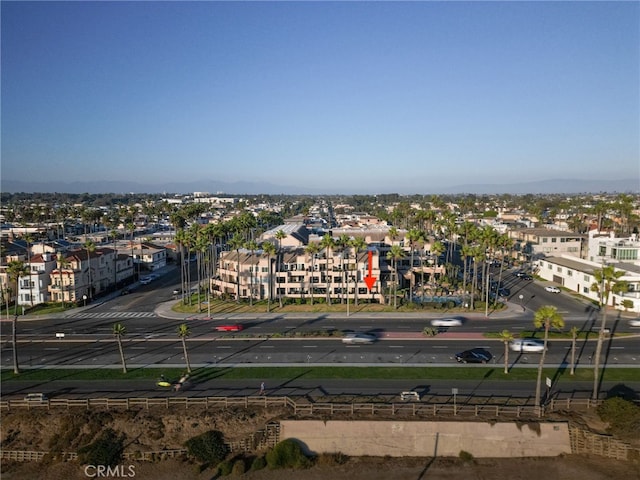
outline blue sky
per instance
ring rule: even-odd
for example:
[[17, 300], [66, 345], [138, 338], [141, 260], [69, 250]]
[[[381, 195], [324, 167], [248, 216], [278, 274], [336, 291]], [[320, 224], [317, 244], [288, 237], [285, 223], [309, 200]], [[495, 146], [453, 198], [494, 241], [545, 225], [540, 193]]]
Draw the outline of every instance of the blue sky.
[[266, 182], [286, 186], [312, 185], [326, 191], [428, 193], [431, 186], [528, 181], [556, 178], [605, 179], [640, 177], [640, 4], [636, 2], [10, 2], [2, 1], [2, 178], [38, 181], [134, 180], [144, 183], [202, 180]]

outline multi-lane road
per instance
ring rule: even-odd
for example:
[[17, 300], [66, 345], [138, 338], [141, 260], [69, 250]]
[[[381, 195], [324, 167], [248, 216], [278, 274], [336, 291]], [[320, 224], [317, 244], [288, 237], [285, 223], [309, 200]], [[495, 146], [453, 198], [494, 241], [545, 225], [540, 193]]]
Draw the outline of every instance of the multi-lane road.
[[[556, 305], [564, 317], [567, 329], [576, 326], [581, 330], [598, 329], [600, 313], [568, 295], [546, 292], [542, 285], [507, 274], [504, 279], [506, 286], [511, 289], [510, 308], [505, 312], [489, 312], [489, 316], [469, 315], [463, 326], [453, 327], [431, 339], [420, 334], [434, 314], [367, 314], [361, 313], [341, 314], [240, 314], [181, 316], [157, 306], [175, 301], [171, 292], [178, 283], [176, 271], [170, 271], [154, 283], [140, 287], [132, 294], [113, 298], [97, 306], [61, 317], [23, 320], [18, 321], [19, 359], [23, 367], [55, 366], [60, 367], [117, 367], [120, 363], [119, 352], [111, 331], [115, 321], [127, 327], [124, 345], [128, 366], [163, 367], [184, 366], [182, 345], [176, 334], [177, 325], [186, 322], [192, 332], [187, 342], [191, 362], [194, 366], [237, 365], [366, 365], [455, 366], [455, 352], [482, 346], [493, 353], [492, 363], [501, 365], [504, 361], [504, 346], [500, 341], [483, 337], [484, 333], [506, 329], [515, 334], [532, 328], [533, 312], [543, 304]], [[640, 366], [640, 335], [607, 339], [603, 360], [609, 366]], [[344, 345], [338, 337], [306, 337], [312, 332], [329, 332], [349, 330], [375, 333], [380, 341], [366, 345]], [[571, 340], [553, 340], [550, 344], [545, 364], [550, 365], [568, 364], [571, 353]], [[11, 368], [13, 362], [10, 331], [11, 322], [3, 321], [0, 325], [3, 340], [0, 354], [2, 368]], [[597, 333], [577, 344], [577, 363], [588, 366], [592, 361]], [[612, 312], [608, 324], [612, 332], [640, 333], [640, 329], [629, 327], [628, 320]], [[509, 361], [514, 366], [538, 365], [539, 354], [510, 352]], [[239, 333], [220, 333], [215, 330], [215, 325], [239, 323], [245, 328]]]

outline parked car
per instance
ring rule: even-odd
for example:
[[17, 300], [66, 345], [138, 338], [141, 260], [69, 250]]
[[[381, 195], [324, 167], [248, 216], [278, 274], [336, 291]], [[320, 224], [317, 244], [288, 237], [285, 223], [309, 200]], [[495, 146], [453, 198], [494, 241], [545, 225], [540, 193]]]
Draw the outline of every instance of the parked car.
[[555, 286], [546, 286], [545, 289], [548, 292], [555, 293], [559, 293], [561, 292], [560, 288], [559, 288]]
[[507, 297], [509, 296], [511, 292], [509, 288], [503, 287], [505, 288], [500, 288], [497, 293], [498, 293], [498, 295], [503, 297]]
[[244, 327], [240, 324], [225, 324], [223, 325], [219, 325], [215, 327], [216, 332], [217, 331], [224, 332], [235, 332], [242, 331]]
[[47, 401], [48, 399], [46, 395], [42, 393], [30, 393], [26, 395], [25, 394], [24, 400], [30, 403], [41, 403]]
[[632, 327], [640, 327], [640, 318], [635, 318], [637, 319], [633, 319], [629, 320], [629, 326]]
[[475, 348], [454, 354], [456, 359], [459, 363], [485, 363], [489, 362], [492, 358], [492, 354], [488, 351], [484, 349], [480, 348]]
[[142, 285], [146, 285], [150, 283], [151, 283], [152, 279], [148, 277], [142, 277], [139, 279], [139, 283]]
[[529, 281], [533, 280], [533, 277], [530, 275], [525, 274], [527, 275], [522, 275], [521, 278], [522, 280]]
[[172, 292], [173, 295], [181, 295], [182, 291], [181, 289], [174, 289]]
[[377, 337], [373, 335], [364, 333], [347, 333], [342, 339], [342, 343], [347, 344], [369, 344], [375, 342], [377, 339]]
[[536, 339], [527, 338], [525, 339], [515, 339], [509, 343], [509, 348], [513, 351], [523, 353], [542, 353], [544, 350], [544, 342], [540, 340]]
[[458, 318], [442, 318], [440, 319], [432, 319], [430, 323], [431, 323], [432, 326], [437, 327], [442, 327], [461, 326], [463, 322], [462, 319]]

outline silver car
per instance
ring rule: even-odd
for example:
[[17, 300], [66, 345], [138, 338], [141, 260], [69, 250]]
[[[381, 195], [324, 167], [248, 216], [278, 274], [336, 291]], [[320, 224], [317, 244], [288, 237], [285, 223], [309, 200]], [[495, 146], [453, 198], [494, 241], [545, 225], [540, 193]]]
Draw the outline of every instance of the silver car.
[[460, 318], [442, 318], [440, 319], [434, 319], [430, 322], [432, 326], [437, 327], [442, 327], [461, 326], [463, 322]]
[[516, 339], [510, 342], [509, 347], [512, 351], [523, 353], [542, 353], [544, 350], [544, 342], [540, 340], [536, 339]]
[[342, 343], [347, 344], [368, 344], [372, 343], [376, 341], [377, 337], [373, 335], [364, 333], [349, 333], [342, 338]]

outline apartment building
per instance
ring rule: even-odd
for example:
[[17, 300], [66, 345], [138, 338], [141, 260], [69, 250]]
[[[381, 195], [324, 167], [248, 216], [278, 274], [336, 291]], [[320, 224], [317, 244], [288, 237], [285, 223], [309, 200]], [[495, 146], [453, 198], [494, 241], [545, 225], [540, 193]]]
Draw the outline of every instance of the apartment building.
[[[552, 281], [570, 290], [596, 302], [600, 300], [597, 292], [591, 291], [591, 287], [596, 281], [594, 271], [602, 268], [603, 264], [566, 255], [547, 257], [536, 262], [537, 268], [536, 273], [545, 280]], [[622, 262], [615, 262], [614, 266], [616, 271], [621, 271], [625, 274], [619, 279], [628, 282], [629, 291], [618, 294], [612, 293], [607, 304], [619, 310], [626, 310], [640, 313], [640, 265]], [[625, 307], [624, 300], [632, 302], [632, 307]]]
[[578, 258], [584, 258], [586, 252], [587, 236], [566, 231], [560, 231], [544, 228], [521, 228], [507, 230], [507, 234], [514, 242], [514, 249], [519, 259], [524, 261], [533, 260], [547, 256], [558, 256], [566, 254]]
[[323, 250], [315, 254], [309, 254], [304, 247], [291, 247], [282, 250], [280, 254], [268, 257], [262, 250], [254, 251], [243, 250], [222, 252], [220, 256], [217, 276], [210, 281], [213, 294], [220, 297], [261, 300], [269, 298], [274, 299], [281, 297], [305, 299], [324, 299], [328, 297], [333, 301], [345, 301], [347, 297], [351, 303], [357, 300], [384, 303], [384, 287], [389, 283], [390, 269], [385, 259], [381, 257], [378, 249], [371, 247], [371, 274], [377, 280], [370, 292], [364, 279], [369, 273], [369, 252], [334, 252]]
[[84, 249], [80, 249], [58, 254], [56, 267], [50, 274], [50, 284], [48, 288], [50, 301], [57, 302], [79, 302], [83, 300], [89, 300], [113, 286], [117, 275], [118, 256], [116, 250], [109, 248], [98, 248], [92, 252]]
[[30, 259], [30, 263], [25, 263], [30, 272], [28, 276], [21, 277], [18, 282], [17, 303], [22, 306], [32, 306], [41, 303], [45, 303], [49, 301], [49, 295], [50, 275], [56, 266], [56, 260], [55, 255], [50, 253], [40, 253], [32, 255]]
[[637, 234], [633, 234], [628, 237], [615, 237], [614, 232], [600, 232], [596, 230], [591, 230], [588, 235], [588, 248], [587, 259], [594, 262], [600, 263], [604, 260], [609, 260], [630, 263], [636, 263], [640, 262], [640, 241]]

